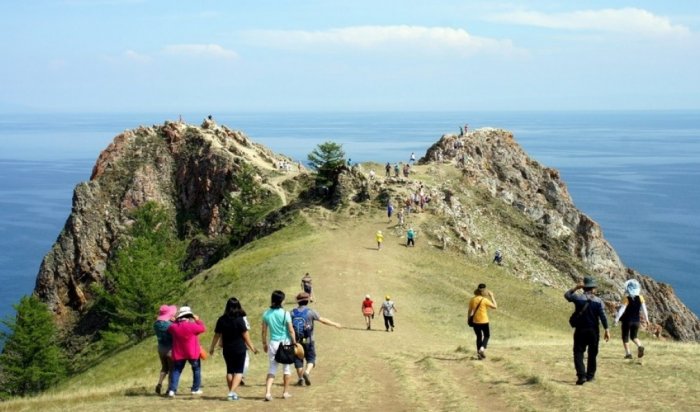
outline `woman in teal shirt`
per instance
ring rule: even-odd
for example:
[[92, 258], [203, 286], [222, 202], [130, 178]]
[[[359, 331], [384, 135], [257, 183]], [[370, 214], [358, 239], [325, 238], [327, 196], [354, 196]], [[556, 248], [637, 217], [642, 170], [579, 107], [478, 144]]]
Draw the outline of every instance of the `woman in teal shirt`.
[[[277, 369], [278, 364], [275, 359], [275, 355], [280, 344], [284, 343], [287, 344], [291, 343], [296, 344], [295, 336], [290, 314], [282, 307], [285, 297], [284, 291], [276, 290], [271, 294], [271, 307], [263, 314], [262, 331], [262, 342], [264, 351], [268, 354], [269, 362], [269, 367], [266, 382], [266, 389], [265, 400], [268, 401], [272, 400], [272, 396], [271, 391]], [[283, 385], [284, 387], [283, 398], [288, 398], [292, 396], [288, 391], [291, 378], [291, 365], [284, 365], [283, 370]], [[268, 332], [269, 334], [269, 343], [268, 340]]]

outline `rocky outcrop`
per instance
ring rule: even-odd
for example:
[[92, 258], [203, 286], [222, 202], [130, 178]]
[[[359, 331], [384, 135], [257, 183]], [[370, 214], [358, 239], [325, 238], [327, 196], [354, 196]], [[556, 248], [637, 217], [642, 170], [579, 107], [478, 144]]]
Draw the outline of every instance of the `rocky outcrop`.
[[182, 239], [198, 239], [190, 246], [191, 258], [207, 263], [216, 252], [201, 239], [213, 238], [236, 229], [229, 226], [225, 218], [226, 196], [237, 191], [234, 177], [244, 164], [252, 165], [258, 173], [256, 181], [267, 186], [272, 197], [275, 191], [268, 176], [283, 175], [275, 170], [280, 161], [288, 160], [249, 140], [245, 135], [208, 121], [205, 128], [167, 122], [163, 126], [143, 127], [122, 133], [101, 153], [93, 169], [90, 181], [79, 184], [74, 191], [72, 211], [56, 242], [41, 264], [36, 283], [35, 292], [56, 314], [59, 321], [70, 324], [78, 318], [93, 298], [91, 284], [103, 282], [107, 262], [117, 241], [130, 225], [130, 212], [149, 201], [155, 201], [171, 210]]
[[[547, 260], [560, 272], [574, 280], [589, 272], [602, 280], [601, 293], [611, 309], [620, 301], [622, 286], [627, 279], [636, 278], [642, 283], [648, 301], [652, 322], [662, 328], [668, 336], [682, 340], [700, 340], [700, 322], [695, 314], [680, 301], [669, 285], [657, 282], [652, 279], [624, 266], [614, 249], [606, 240], [599, 225], [592, 219], [576, 208], [558, 171], [541, 165], [529, 157], [517, 143], [512, 133], [502, 129], [484, 128], [462, 135], [443, 135], [439, 141], [429, 148], [419, 163], [434, 165], [453, 165], [460, 169], [467, 184], [487, 191], [490, 195], [515, 208], [535, 224], [537, 231], [529, 234], [541, 243], [540, 256]], [[465, 213], [458, 213], [452, 224], [454, 232], [470, 232], [462, 228], [474, 227]], [[582, 265], [570, 264], [555, 252], [562, 250]], [[454, 215], [455, 205], [448, 205], [447, 210]], [[545, 283], [556, 283], [555, 279]]]

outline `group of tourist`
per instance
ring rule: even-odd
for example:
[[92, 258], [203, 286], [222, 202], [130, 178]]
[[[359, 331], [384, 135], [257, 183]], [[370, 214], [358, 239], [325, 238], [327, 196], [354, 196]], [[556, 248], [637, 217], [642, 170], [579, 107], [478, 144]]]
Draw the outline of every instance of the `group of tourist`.
[[[389, 295], [385, 295], [385, 299], [380, 308], [382, 314], [384, 319], [384, 325], [387, 332], [393, 332], [395, 327], [394, 320], [394, 314], [398, 311], [394, 303]], [[369, 294], [367, 294], [361, 304], [362, 313], [365, 320], [367, 330], [371, 330], [371, 323], [375, 316], [374, 303]]]

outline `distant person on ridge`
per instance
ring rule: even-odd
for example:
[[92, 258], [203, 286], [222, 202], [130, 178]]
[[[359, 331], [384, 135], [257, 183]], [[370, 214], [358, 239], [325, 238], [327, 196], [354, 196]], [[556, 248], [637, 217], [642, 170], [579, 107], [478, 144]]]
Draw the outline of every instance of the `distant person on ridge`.
[[[585, 275], [583, 283], [579, 283], [574, 287], [566, 292], [564, 296], [566, 300], [575, 304], [575, 312], [570, 321], [575, 329], [574, 334], [574, 343], [573, 352], [577, 378], [576, 385], [582, 385], [588, 381], [594, 380], [597, 367], [596, 361], [600, 336], [598, 320], [602, 323], [604, 330], [604, 341], [608, 341], [610, 336], [606, 317], [602, 301], [595, 294], [597, 287], [596, 279]], [[583, 360], [586, 349], [588, 350], [587, 367]], [[583, 289], [585, 293], [579, 294], [574, 293], [579, 289]]]
[[387, 177], [391, 177], [391, 166], [390, 162], [387, 162], [385, 166], [385, 176]]
[[315, 297], [313, 291], [312, 279], [309, 273], [308, 272], [302, 277], [301, 281], [301, 285], [302, 291], [306, 292], [310, 297], [310, 302], [314, 302]]
[[[314, 336], [314, 322], [318, 321], [323, 324], [336, 327], [340, 329], [341, 325], [326, 318], [321, 317], [317, 312], [312, 309], [307, 307], [310, 298], [309, 294], [305, 292], [300, 292], [296, 298], [299, 306], [291, 311], [292, 321], [297, 339], [297, 342], [301, 343], [304, 349], [304, 359], [295, 359], [295, 366], [298, 376], [298, 380], [296, 386], [311, 385], [310, 374], [316, 363], [316, 352]], [[304, 370], [304, 360], [306, 361], [306, 367]]]
[[625, 352], [625, 359], [632, 359], [632, 355], [629, 346], [629, 340], [631, 339], [637, 347], [637, 357], [640, 358], [644, 356], [645, 349], [641, 342], [637, 336], [640, 325], [640, 320], [647, 323], [649, 319], [647, 309], [644, 298], [640, 294], [641, 290], [641, 286], [636, 279], [631, 279], [625, 282], [625, 296], [622, 304], [618, 310], [614, 321], [615, 325], [620, 321], [622, 322], [621, 327], [621, 335]]
[[384, 238], [381, 230], [378, 230], [375, 235], [375, 236], [377, 243], [377, 249], [380, 250], [381, 250]]
[[412, 152], [410, 156], [410, 161], [411, 163], [415, 163], [416, 159], [416, 156], [414, 152]]
[[240, 399], [236, 391], [242, 381], [246, 363], [247, 353], [246, 347], [256, 354], [259, 352], [253, 345], [249, 335], [250, 326], [246, 317], [246, 313], [237, 298], [231, 297], [227, 301], [223, 315], [218, 318], [215, 329], [215, 334], [212, 339], [209, 351], [211, 355], [214, 355], [217, 343], [221, 342], [223, 349], [223, 355], [226, 365], [226, 379], [229, 391], [227, 399], [232, 401]]
[[396, 163], [394, 166], [394, 171], [395, 177], [399, 177], [399, 172], [400, 170], [399, 163]]
[[497, 250], [496, 250], [492, 263], [496, 263], [497, 265], [502, 266], [503, 258], [503, 256], [500, 249], [499, 249]]
[[382, 304], [381, 308], [384, 320], [386, 332], [394, 331], [394, 313], [398, 311], [394, 303], [389, 295], [385, 295], [385, 300]]
[[171, 376], [173, 364], [172, 359], [172, 337], [168, 332], [169, 327], [175, 319], [175, 315], [177, 311], [177, 307], [173, 305], [162, 305], [159, 310], [159, 314], [153, 326], [158, 343], [158, 351], [161, 367], [158, 383], [155, 388], [156, 394], [161, 394], [163, 379], [167, 376]]
[[486, 358], [486, 352], [490, 336], [490, 331], [488, 313], [488, 308], [497, 309], [497, 304], [494, 296], [492, 292], [486, 289], [486, 285], [481, 283], [474, 292], [474, 297], [470, 300], [468, 312], [470, 317], [472, 317], [473, 327], [476, 338], [477, 355], [479, 360]]
[[369, 294], [367, 294], [362, 302], [361, 308], [366, 324], [367, 331], [371, 329], [371, 321], [374, 317], [373, 301], [371, 299]]
[[180, 376], [184, 368], [186, 363], [190, 363], [193, 374], [193, 381], [191, 389], [191, 395], [200, 395], [203, 393], [201, 389], [201, 348], [198, 336], [206, 331], [205, 325], [192, 311], [190, 307], [186, 306], [181, 306], [176, 316], [176, 321], [169, 326], [168, 331], [172, 336], [173, 342], [172, 351], [173, 367], [170, 384], [168, 392], [168, 397], [174, 397], [177, 392]]
[[389, 222], [389, 223], [391, 222], [391, 218], [394, 210], [394, 208], [390, 200], [387, 205], [387, 214]]

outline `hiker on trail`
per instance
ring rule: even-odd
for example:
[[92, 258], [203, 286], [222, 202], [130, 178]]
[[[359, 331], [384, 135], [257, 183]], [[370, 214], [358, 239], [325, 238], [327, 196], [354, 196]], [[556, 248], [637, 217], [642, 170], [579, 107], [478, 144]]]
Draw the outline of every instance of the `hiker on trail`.
[[398, 225], [401, 227], [403, 227], [404, 223], [404, 212], [403, 208], [400, 208], [397, 214], [398, 221]]
[[[326, 318], [321, 317], [317, 312], [312, 309], [307, 307], [311, 296], [305, 292], [301, 292], [296, 296], [298, 307], [292, 310], [291, 315], [297, 341], [301, 343], [304, 349], [304, 359], [299, 359], [295, 359], [295, 366], [298, 377], [297, 386], [311, 385], [310, 374], [316, 363], [316, 351], [314, 337], [314, 322], [318, 321], [323, 324], [336, 327], [340, 329], [341, 325]], [[304, 360], [306, 361], [306, 368], [304, 368]]]
[[384, 319], [384, 324], [387, 333], [391, 330], [392, 333], [394, 330], [394, 313], [398, 311], [394, 303], [389, 295], [385, 295], [385, 300], [382, 304], [381, 308]]
[[301, 286], [302, 290], [310, 295], [310, 302], [314, 302], [314, 295], [313, 290], [312, 279], [309, 273], [307, 272], [301, 280]]
[[391, 222], [391, 218], [394, 210], [394, 208], [390, 200], [387, 205], [387, 217], [388, 215], [389, 222]]
[[173, 343], [172, 350], [173, 367], [168, 392], [168, 397], [174, 397], [177, 392], [180, 376], [186, 363], [190, 363], [193, 374], [193, 381], [191, 389], [191, 395], [200, 395], [203, 393], [201, 389], [201, 348], [198, 336], [206, 331], [206, 327], [199, 317], [193, 313], [190, 307], [186, 306], [182, 306], [179, 310], [176, 316], [176, 321], [171, 324], [168, 328], [168, 333], [171, 334]]
[[[265, 402], [273, 399], [271, 392], [276, 372], [279, 364], [275, 359], [275, 355], [281, 343], [287, 344], [291, 343], [296, 345], [296, 340], [290, 314], [284, 310], [283, 305], [285, 295], [283, 291], [275, 290], [271, 295], [271, 304], [268, 310], [263, 314], [262, 329], [261, 337], [264, 351], [268, 354], [269, 362], [269, 367], [266, 382]], [[290, 398], [289, 387], [291, 376], [291, 365], [283, 364], [283, 390], [282, 399]]]
[[406, 247], [412, 246], [415, 247], [415, 237], [416, 235], [414, 229], [411, 227], [409, 227], [409, 228], [406, 235], [407, 239]]
[[237, 298], [231, 297], [227, 301], [223, 315], [218, 318], [215, 329], [215, 334], [212, 339], [209, 351], [210, 355], [214, 355], [217, 343], [221, 342], [223, 349], [223, 355], [226, 365], [226, 379], [229, 390], [227, 400], [238, 400], [239, 398], [236, 391], [242, 380], [244, 372], [247, 355], [246, 347], [251, 350], [255, 355], [259, 352], [253, 345], [249, 335], [250, 326], [247, 320], [245, 312]]
[[481, 283], [474, 292], [474, 296], [469, 303], [469, 315], [472, 319], [474, 332], [476, 336], [476, 341], [477, 355], [479, 360], [486, 358], [486, 352], [490, 336], [490, 331], [488, 313], [488, 308], [497, 309], [497, 304], [494, 296], [492, 292], [486, 289], [486, 285]]
[[411, 163], [415, 163], [416, 159], [416, 156], [414, 152], [412, 152], [410, 156], [410, 161]]
[[162, 305], [159, 309], [159, 313], [157, 318], [153, 325], [158, 344], [158, 353], [161, 365], [158, 383], [155, 388], [155, 392], [160, 395], [162, 388], [162, 384], [165, 377], [171, 374], [173, 364], [171, 355], [172, 345], [172, 337], [167, 331], [172, 322], [175, 320], [175, 315], [177, 311], [177, 307], [173, 305]]
[[385, 166], [385, 176], [387, 177], [391, 177], [391, 166], [390, 162], [387, 162]]
[[497, 265], [502, 266], [503, 257], [500, 249], [496, 250], [492, 263], [496, 263]]
[[380, 250], [381, 250], [384, 238], [381, 230], [378, 230], [375, 235], [377, 243], [377, 249]]
[[632, 359], [632, 355], [629, 348], [629, 340], [631, 339], [637, 347], [637, 357], [640, 358], [644, 356], [645, 349], [641, 342], [637, 336], [640, 325], [640, 321], [648, 322], [648, 313], [644, 298], [640, 294], [641, 286], [636, 279], [631, 279], [625, 282], [625, 296], [615, 318], [614, 324], [617, 325], [618, 321], [622, 321], [621, 328], [621, 335], [625, 352], [625, 359]]
[[[585, 275], [583, 283], [579, 283], [574, 287], [566, 292], [564, 296], [566, 300], [575, 304], [575, 311], [570, 320], [571, 326], [575, 328], [573, 339], [574, 339], [573, 353], [577, 379], [576, 384], [581, 385], [594, 379], [597, 368], [596, 358], [597, 358], [600, 335], [598, 320], [602, 323], [604, 330], [604, 341], [608, 341], [610, 336], [606, 317], [602, 301], [595, 294], [597, 287], [596, 279]], [[584, 365], [584, 352], [588, 349], [587, 365]], [[574, 293], [579, 289], [583, 289], [585, 293], [579, 294]]]
[[362, 311], [366, 324], [367, 331], [371, 329], [371, 321], [374, 317], [374, 313], [373, 302], [371, 299], [369, 294], [367, 294], [362, 302], [362, 306], [361, 307]]
[[395, 177], [399, 177], [399, 172], [400, 168], [399, 167], [399, 163], [397, 163], [394, 165], [394, 169]]

